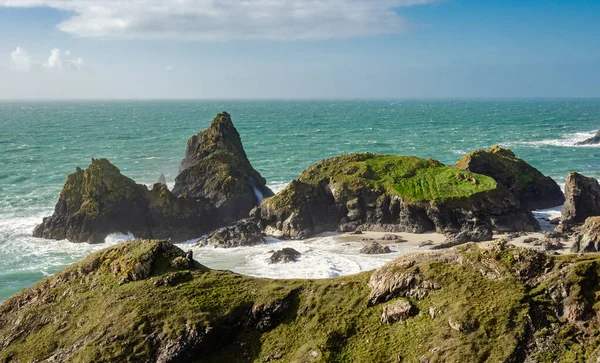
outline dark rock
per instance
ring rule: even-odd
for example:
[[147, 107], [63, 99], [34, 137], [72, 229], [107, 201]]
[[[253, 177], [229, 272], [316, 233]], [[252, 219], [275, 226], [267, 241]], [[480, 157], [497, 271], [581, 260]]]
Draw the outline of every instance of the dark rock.
[[571, 253], [600, 252], [600, 217], [589, 217], [581, 228], [581, 234], [577, 238], [573, 244], [571, 248]]
[[552, 251], [561, 250], [564, 248], [564, 244], [559, 240], [550, 238], [551, 239], [546, 239], [542, 241], [541, 246], [545, 251]]
[[551, 178], [546, 176], [523, 160], [516, 157], [512, 151], [496, 146], [489, 150], [479, 150], [470, 153], [457, 162], [456, 166], [460, 169], [468, 170], [472, 172], [489, 176], [493, 178], [501, 185], [515, 195], [524, 207], [530, 210], [541, 209], [545, 209], [561, 205], [565, 199], [563, 194], [558, 184]]
[[218, 218], [226, 224], [248, 216], [250, 211], [261, 203], [263, 199], [273, 195], [272, 191], [266, 187], [265, 179], [252, 167], [243, 148], [240, 136], [234, 126], [228, 113], [222, 112], [215, 117], [210, 127], [189, 139], [185, 155], [180, 167], [180, 173], [176, 178], [173, 193], [178, 196], [193, 198], [203, 197], [207, 199], [217, 208]]
[[600, 215], [600, 186], [597, 180], [593, 178], [584, 176], [575, 172], [568, 174], [565, 186], [565, 193], [566, 199], [561, 211], [561, 222], [564, 224], [581, 224], [585, 222], [588, 217]]
[[359, 235], [364, 233], [362, 231], [357, 229], [358, 230], [356, 230], [350, 234]]
[[369, 245], [365, 246], [361, 248], [360, 253], [369, 254], [382, 254], [391, 253], [391, 249], [387, 246], [383, 246], [377, 242], [373, 242]]
[[593, 145], [600, 144], [600, 129], [594, 136], [583, 141], [575, 143], [577, 144], [575, 145]]
[[523, 243], [530, 244], [534, 244], [535, 246], [535, 243], [540, 241], [540, 239], [535, 237], [530, 237], [523, 240]]
[[390, 241], [405, 241], [402, 237], [394, 234], [384, 234], [381, 238], [381, 240]]
[[301, 255], [301, 253], [292, 248], [287, 248], [287, 247], [280, 250], [275, 251], [269, 258], [269, 263], [273, 264], [274, 263], [281, 263], [296, 262]]
[[166, 178], [164, 175], [164, 174], [161, 173], [156, 183], [164, 185], [167, 185]]
[[[522, 208], [514, 196], [502, 187], [498, 187], [492, 178], [444, 166], [435, 160], [427, 160], [414, 157], [389, 156], [364, 153], [345, 155], [320, 161], [310, 167], [275, 196], [266, 200], [260, 207], [261, 225], [267, 234], [283, 238], [302, 239], [326, 231], [353, 231], [357, 229], [373, 231], [422, 233], [434, 230], [443, 233], [458, 233], [472, 220], [476, 219], [500, 232], [519, 231], [534, 231], [539, 229], [539, 223], [530, 212]], [[427, 188], [424, 196], [420, 194], [423, 190], [411, 186], [427, 183], [437, 174], [446, 187], [439, 187], [445, 191], [433, 193]], [[481, 181], [476, 186], [468, 180], [448, 180], [447, 173], [464, 174]], [[412, 187], [396, 190], [392, 183], [384, 183], [390, 177]], [[421, 173], [432, 175], [425, 180], [412, 180]], [[399, 176], [393, 175], [393, 171], [402, 168], [410, 170]], [[449, 197], [459, 189], [461, 197]], [[446, 198], [443, 193], [451, 193]], [[265, 226], [270, 228], [268, 234]]]
[[430, 240], [425, 240], [427, 241], [423, 241], [419, 243], [419, 247], [431, 246], [434, 245], [434, 242]]
[[471, 228], [468, 228], [458, 233], [454, 234], [450, 234], [446, 236], [446, 240], [442, 243], [432, 248], [437, 249], [452, 247], [469, 242], [477, 242], [488, 241], [492, 240], [493, 233], [490, 227], [485, 225], [477, 225]]
[[43, 222], [34, 229], [33, 236], [51, 239], [67, 239], [74, 242], [103, 242], [107, 235], [113, 233], [131, 233], [137, 238], [151, 238], [162, 239], [171, 238], [175, 241], [181, 241], [202, 235], [215, 226], [216, 222], [212, 216], [214, 212], [211, 206], [204, 200], [191, 200], [184, 198], [177, 199], [164, 185], [156, 184], [150, 192], [146, 186], [138, 184], [120, 173], [120, 170], [106, 159], [93, 159], [87, 170], [77, 168], [76, 172], [68, 176], [52, 216], [44, 218]]
[[250, 246], [267, 243], [262, 236], [262, 232], [255, 220], [249, 219], [243, 219], [228, 226], [220, 228], [212, 232], [205, 238], [201, 240], [201, 244], [210, 246], [227, 248], [245, 246]]

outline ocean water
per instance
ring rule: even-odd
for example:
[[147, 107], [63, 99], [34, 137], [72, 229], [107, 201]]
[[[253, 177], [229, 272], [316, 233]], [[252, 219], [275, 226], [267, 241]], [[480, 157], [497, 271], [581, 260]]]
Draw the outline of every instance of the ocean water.
[[[0, 101], [0, 301], [94, 251], [128, 238], [128, 236], [112, 236], [105, 244], [95, 245], [43, 240], [30, 237], [34, 226], [51, 213], [66, 176], [78, 166], [86, 167], [92, 157], [106, 157], [119, 167], [123, 173], [141, 183], [153, 184], [162, 172], [172, 184], [189, 137], [207, 127], [216, 113], [228, 110], [241, 136], [249, 159], [274, 190], [279, 190], [308, 166], [320, 159], [344, 153], [365, 151], [435, 158], [451, 165], [468, 151], [498, 144], [512, 149], [516, 154], [562, 184], [570, 171], [578, 171], [588, 176], [600, 177], [600, 147], [574, 147], [575, 142], [591, 136], [600, 126], [600, 100], [564, 100], [418, 101], [378, 100], [372, 101], [116, 101], [106, 102], [17, 102]], [[210, 267], [231, 269], [247, 274], [274, 277], [326, 277], [358, 272], [379, 266], [396, 255], [377, 258], [359, 255], [325, 237], [312, 244], [294, 244], [306, 254], [299, 266], [265, 266], [266, 253], [277, 243], [283, 246], [288, 242], [273, 242], [268, 246], [246, 249], [197, 251], [195, 257]]]

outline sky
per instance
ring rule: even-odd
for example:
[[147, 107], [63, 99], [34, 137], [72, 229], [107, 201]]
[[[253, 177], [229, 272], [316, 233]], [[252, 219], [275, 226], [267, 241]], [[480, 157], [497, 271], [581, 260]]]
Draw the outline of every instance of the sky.
[[0, 0], [0, 99], [291, 99], [436, 98], [600, 98], [600, 0], [189, 0]]

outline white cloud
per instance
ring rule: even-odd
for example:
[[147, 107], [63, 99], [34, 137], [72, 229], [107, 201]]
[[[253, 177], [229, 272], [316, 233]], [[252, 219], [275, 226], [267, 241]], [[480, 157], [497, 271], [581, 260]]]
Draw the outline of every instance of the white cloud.
[[26, 50], [18, 47], [10, 54], [12, 60], [12, 64], [17, 71], [24, 72], [29, 72], [33, 66], [33, 62], [31, 57]]
[[408, 29], [408, 23], [396, 12], [398, 8], [435, 3], [440, 0], [169, 0], [0, 0], [0, 6], [21, 8], [46, 7], [72, 12], [72, 16], [57, 25], [60, 30], [77, 36], [155, 39], [177, 39], [213, 42], [233, 40], [310, 40], [401, 33]]
[[59, 48], [55, 48], [51, 50], [50, 55], [48, 59], [43, 65], [47, 69], [63, 71], [75, 71], [80, 70], [83, 65], [83, 58], [72, 58], [70, 51], [62, 52]]
[[173, 70], [173, 66], [169, 65], [168, 65], [164, 67], [164, 70], [167, 72], [171, 72]]
[[34, 61], [27, 51], [21, 47], [17, 47], [10, 55], [12, 60], [12, 65], [14, 69], [20, 72], [28, 72], [32, 70], [42, 68], [49, 71], [76, 71], [81, 70], [84, 64], [82, 58], [73, 58], [70, 51], [62, 52], [57, 48], [52, 49], [46, 62], [38, 62]]

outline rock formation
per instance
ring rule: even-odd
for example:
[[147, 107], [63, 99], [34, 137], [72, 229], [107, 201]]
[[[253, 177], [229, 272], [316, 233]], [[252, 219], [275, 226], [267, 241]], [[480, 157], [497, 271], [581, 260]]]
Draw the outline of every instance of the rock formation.
[[253, 217], [259, 219], [265, 233], [281, 238], [302, 239], [327, 230], [353, 231], [357, 229], [417, 233], [433, 230], [444, 233], [457, 233], [464, 229], [465, 225], [488, 225], [499, 231], [533, 231], [539, 229], [539, 224], [530, 212], [522, 208], [514, 196], [496, 183], [492, 178], [445, 166], [437, 161], [405, 156], [380, 155], [363, 153], [345, 155], [320, 161], [306, 170], [278, 194], [265, 200], [261, 206], [253, 212]]
[[156, 183], [151, 191], [146, 186], [138, 184], [120, 173], [120, 170], [106, 159], [93, 159], [88, 168], [84, 170], [77, 168], [76, 172], [68, 176], [52, 216], [44, 218], [43, 222], [34, 229], [33, 236], [51, 239], [67, 239], [74, 242], [103, 242], [107, 235], [113, 233], [131, 233], [138, 238], [172, 238], [175, 242], [199, 236], [214, 228], [216, 222], [212, 216], [214, 212], [212, 208], [206, 201], [177, 198], [163, 185]]
[[583, 141], [576, 143], [576, 145], [593, 145], [600, 144], [600, 129], [594, 136]]
[[375, 241], [374, 240], [371, 244], [367, 245], [360, 249], [360, 253], [367, 254], [383, 254], [390, 253], [392, 252], [388, 246], [384, 246], [379, 243]]
[[565, 186], [565, 193], [566, 199], [561, 211], [561, 222], [564, 224], [580, 224], [585, 222], [588, 217], [593, 216], [600, 216], [600, 186], [597, 180], [593, 178], [584, 176], [576, 172], [568, 174]]
[[281, 263], [296, 262], [301, 255], [301, 253], [296, 250], [292, 248], [287, 247], [280, 250], [275, 251], [269, 258], [268, 262], [272, 264], [277, 263]]
[[263, 199], [273, 195], [272, 191], [266, 187], [265, 179], [252, 167], [243, 148], [240, 136], [233, 124], [230, 115], [223, 111], [215, 117], [209, 128], [191, 137], [188, 142], [185, 156], [179, 168], [180, 174], [176, 177], [173, 193], [180, 197], [196, 198], [200, 197], [208, 199], [217, 209], [219, 220], [227, 224], [248, 216], [250, 210], [261, 203]]
[[544, 362], [597, 361], [600, 342], [600, 301], [597, 292], [600, 273], [600, 257], [596, 255], [557, 257], [503, 243], [485, 245], [470, 244], [447, 250], [405, 255], [376, 270], [339, 278], [317, 279], [266, 279], [246, 277], [227, 271], [210, 270], [186, 258], [183, 250], [163, 241], [130, 241], [98, 252], [18, 293], [0, 305], [0, 362], [7, 362], [232, 362], [307, 361], [389, 362], [401, 359], [405, 362]]
[[523, 160], [516, 157], [512, 151], [496, 146], [489, 150], [480, 150], [469, 153], [456, 163], [457, 168], [492, 177], [501, 185], [513, 193], [525, 208], [532, 210], [549, 208], [561, 205], [564, 201], [564, 196], [558, 184], [551, 178], [546, 176]]
[[576, 237], [576, 241], [572, 244], [571, 251], [573, 253], [600, 252], [600, 217], [591, 217], [587, 218], [580, 231], [580, 235]]
[[451, 247], [470, 242], [479, 242], [488, 241], [492, 240], [493, 234], [492, 230], [489, 226], [485, 225], [478, 225], [469, 228], [468, 226], [461, 231], [457, 233], [448, 234], [444, 242], [434, 247], [433, 249], [438, 249]]
[[164, 175], [164, 174], [161, 173], [159, 176], [159, 177], [156, 183], [164, 185], [167, 185], [166, 178]]
[[266, 243], [262, 235], [262, 231], [256, 222], [251, 219], [244, 219], [232, 224], [218, 229], [212, 232], [205, 238], [201, 239], [200, 243], [204, 245], [227, 248], [245, 246], [249, 246]]

